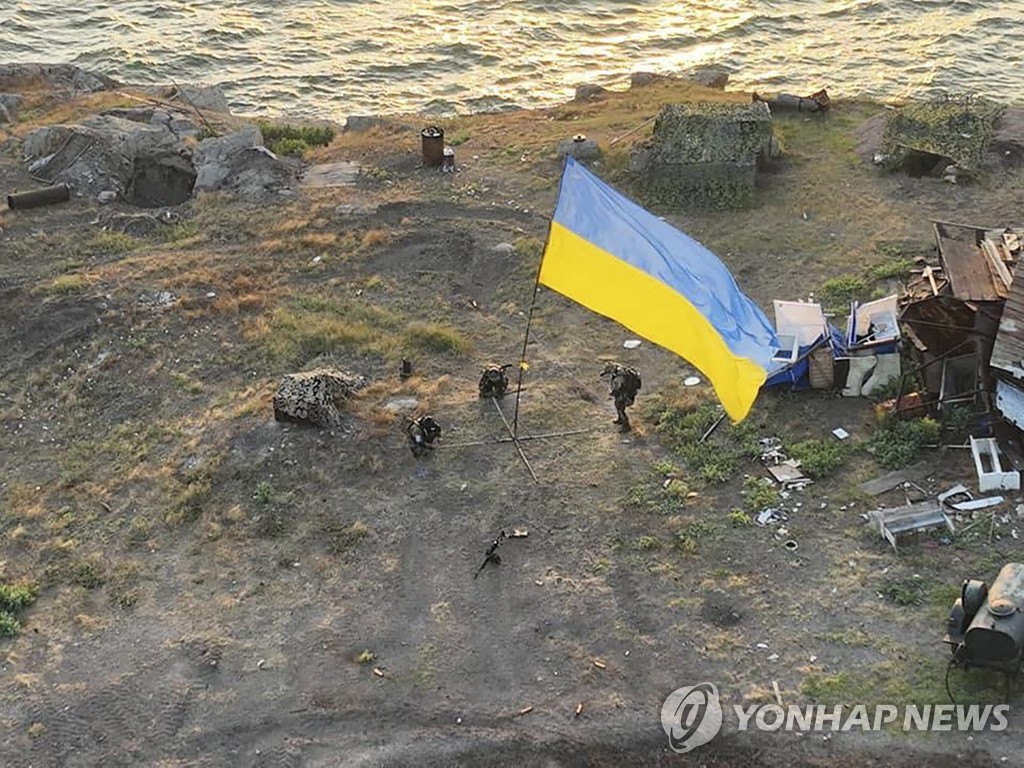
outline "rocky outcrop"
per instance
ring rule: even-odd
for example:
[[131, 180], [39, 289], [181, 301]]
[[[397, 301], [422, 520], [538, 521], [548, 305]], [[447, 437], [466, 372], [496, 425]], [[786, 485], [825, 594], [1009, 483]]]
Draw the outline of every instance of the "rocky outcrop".
[[117, 117], [139, 123], [165, 127], [178, 137], [182, 139], [199, 137], [201, 131], [200, 127], [185, 113], [154, 107], [131, 107], [129, 108], [118, 108], [107, 110], [101, 114]]
[[364, 377], [350, 374], [331, 368], [320, 368], [310, 371], [286, 375], [281, 382], [273, 399], [274, 416], [277, 421], [306, 422], [322, 428], [334, 428], [342, 422], [341, 407], [350, 396], [366, 385]]
[[228, 190], [250, 198], [294, 189], [299, 163], [280, 159], [264, 147], [258, 127], [251, 125], [226, 136], [203, 140], [191, 152], [183, 140], [198, 132], [195, 124], [180, 115], [160, 110], [131, 108], [91, 117], [76, 125], [46, 126], [28, 134], [23, 141], [22, 150], [34, 178], [49, 183], [66, 183], [79, 195], [95, 196], [109, 202], [114, 198], [143, 207], [175, 206], [184, 202], [196, 191]]
[[578, 86], [575, 90], [574, 101], [592, 102], [602, 100], [608, 97], [610, 92], [602, 86], [594, 84], [585, 84]]
[[0, 124], [11, 123], [16, 120], [22, 97], [17, 94], [0, 93]]
[[233, 157], [263, 144], [262, 134], [258, 126], [248, 125], [233, 133], [220, 137], [209, 138], [200, 142], [193, 152], [193, 161], [197, 169], [196, 190], [217, 190], [222, 188], [229, 176]]
[[232, 191], [247, 197], [258, 197], [270, 193], [293, 189], [297, 183], [298, 163], [282, 159], [263, 146], [262, 136], [258, 126], [251, 125], [226, 136], [206, 139], [195, 148], [193, 158], [197, 174], [195, 191], [208, 191], [223, 190]]
[[570, 156], [578, 160], [592, 160], [600, 157], [601, 151], [596, 141], [592, 139], [588, 139], [580, 134], [570, 139], [566, 139], [558, 143], [556, 147], [556, 153], [559, 158]]
[[110, 78], [98, 73], [88, 72], [76, 66], [68, 64], [50, 64], [28, 63], [26, 64], [0, 64], [0, 91], [17, 91], [26, 85], [41, 82], [48, 84], [55, 90], [66, 91], [73, 95], [108, 90], [118, 87], [118, 83]]
[[724, 90], [729, 80], [729, 73], [723, 68], [719, 66], [702, 66], [694, 69], [686, 75], [686, 79], [696, 83], [704, 87], [719, 90]]
[[190, 158], [179, 137], [165, 127], [143, 124], [111, 115], [97, 115], [74, 125], [46, 126], [30, 133], [23, 142], [22, 149], [34, 177], [49, 183], [66, 183], [78, 194], [94, 196], [104, 192], [115, 192], [118, 197], [144, 207], [181, 204], [190, 196], [195, 175]]

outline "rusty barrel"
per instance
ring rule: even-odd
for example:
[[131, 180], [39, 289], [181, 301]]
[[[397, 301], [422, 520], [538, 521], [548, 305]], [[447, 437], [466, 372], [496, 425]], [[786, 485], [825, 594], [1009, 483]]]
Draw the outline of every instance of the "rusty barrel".
[[425, 167], [440, 167], [443, 162], [444, 138], [444, 133], [443, 129], [432, 126], [424, 128], [421, 132], [422, 150], [422, 162]]
[[70, 189], [66, 184], [61, 184], [24, 192], [11, 194], [7, 196], [8, 209], [24, 209], [44, 206], [57, 203], [67, 202], [70, 198]]

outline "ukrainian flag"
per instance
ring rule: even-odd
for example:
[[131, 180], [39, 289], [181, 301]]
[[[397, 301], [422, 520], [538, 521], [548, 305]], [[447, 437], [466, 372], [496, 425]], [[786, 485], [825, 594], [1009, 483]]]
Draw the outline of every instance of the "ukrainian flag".
[[567, 161], [539, 275], [539, 282], [688, 360], [710, 380], [727, 414], [735, 423], [746, 417], [765, 379], [779, 344], [774, 330], [762, 311], [740, 291], [728, 268], [708, 249], [615, 191], [570, 157]]

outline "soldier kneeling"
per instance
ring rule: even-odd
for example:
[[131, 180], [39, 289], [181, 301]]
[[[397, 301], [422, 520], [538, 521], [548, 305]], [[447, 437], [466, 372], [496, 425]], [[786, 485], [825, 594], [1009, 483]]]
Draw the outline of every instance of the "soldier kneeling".
[[506, 371], [512, 364], [499, 365], [495, 364], [490, 364], [483, 371], [479, 383], [479, 394], [480, 398], [502, 398], [507, 391], [509, 385], [509, 381]]
[[609, 396], [613, 398], [618, 416], [613, 423], [621, 425], [621, 431], [626, 432], [632, 429], [625, 409], [633, 404], [642, 384], [640, 374], [633, 368], [625, 367], [615, 363], [608, 363], [600, 375], [603, 378], [607, 377], [609, 386]]
[[439, 423], [430, 415], [426, 415], [413, 420], [407, 425], [406, 432], [413, 455], [418, 458], [428, 451], [434, 448], [434, 442], [441, 437], [442, 429]]

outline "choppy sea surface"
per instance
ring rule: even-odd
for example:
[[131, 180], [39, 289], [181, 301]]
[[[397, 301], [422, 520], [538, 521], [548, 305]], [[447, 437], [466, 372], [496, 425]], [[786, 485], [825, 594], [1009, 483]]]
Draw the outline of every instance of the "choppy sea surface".
[[672, 73], [707, 64], [723, 65], [731, 72], [730, 87], [803, 93], [826, 87], [831, 95], [898, 100], [914, 95], [975, 94], [1018, 103], [1024, 90], [1024, 0], [711, 0], [692, 2], [649, 0], [88, 0], [3, 0], [0, 4], [0, 61], [71, 62], [132, 83], [204, 82], [222, 85], [236, 112], [340, 119], [347, 115], [413, 112], [448, 113], [546, 105], [567, 100], [580, 82], [624, 87], [632, 71]]

